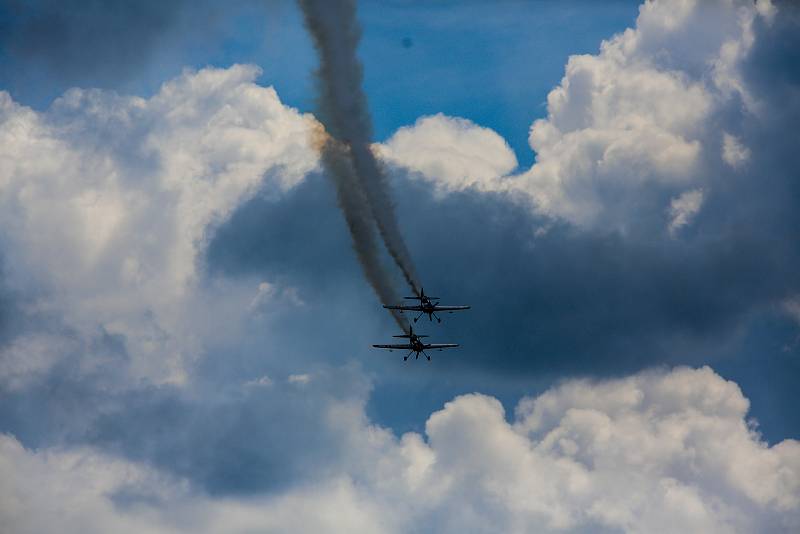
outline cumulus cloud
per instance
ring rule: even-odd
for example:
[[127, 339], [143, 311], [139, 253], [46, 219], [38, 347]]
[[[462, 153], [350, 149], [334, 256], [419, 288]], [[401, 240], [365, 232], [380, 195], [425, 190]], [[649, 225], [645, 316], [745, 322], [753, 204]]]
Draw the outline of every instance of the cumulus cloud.
[[670, 235], [674, 236], [679, 229], [689, 224], [695, 216], [701, 209], [704, 197], [704, 192], [700, 188], [683, 193], [672, 200], [669, 208], [670, 220], [668, 228]]
[[[746, 113], [757, 112], [757, 99], [742, 80], [741, 65], [753, 45], [753, 22], [767, 12], [766, 2], [693, 2], [650, 2], [642, 4], [636, 26], [603, 43], [599, 55], [572, 56], [568, 62], [564, 79], [548, 96], [548, 117], [534, 122], [529, 140], [538, 157], [534, 166], [520, 178], [520, 186], [528, 192], [539, 210], [583, 225], [609, 225], [614, 228], [628, 228], [634, 219], [648, 215], [639, 208], [652, 196], [654, 202], [664, 202], [686, 186], [705, 187], [714, 173], [708, 161], [723, 143], [715, 123], [733, 112], [728, 107], [739, 99], [744, 100]], [[730, 164], [738, 166], [747, 156], [742, 145], [725, 133], [723, 158]]]
[[510, 422], [498, 400], [480, 394], [460, 395], [428, 418], [424, 435], [412, 432], [399, 437], [365, 419], [362, 403], [338, 403], [328, 411], [328, 422], [347, 430], [351, 439], [345, 453], [310, 486], [293, 487], [280, 492], [243, 499], [214, 498], [196, 490], [185, 480], [161, 473], [146, 465], [114, 458], [91, 448], [26, 450], [12, 436], [0, 436], [0, 517], [17, 532], [37, 532], [58, 525], [61, 532], [146, 531], [244, 532], [254, 529], [266, 532], [531, 532], [786, 532], [800, 527], [800, 443], [789, 439], [770, 447], [762, 441], [746, 418], [749, 404], [736, 384], [725, 380], [710, 369], [679, 368], [669, 372], [648, 372], [606, 382], [568, 381], [539, 395], [521, 400]]
[[63, 450], [30, 451], [24, 448], [12, 437], [0, 434], [0, 517], [5, 527], [18, 534], [33, 534], [53, 531], [90, 534], [111, 532], [160, 534], [183, 532], [216, 533], [275, 532], [331, 532], [336, 533], [387, 532], [387, 522], [381, 508], [369, 502], [367, 495], [347, 478], [333, 479], [313, 488], [308, 488], [272, 497], [259, 497], [248, 499], [216, 499], [194, 492], [185, 480], [163, 474], [146, 465], [113, 457], [90, 448]]
[[724, 132], [723, 136], [722, 153], [722, 157], [725, 162], [726, 163], [733, 168], [740, 168], [750, 157], [750, 151], [747, 147], [743, 146], [739, 140], [734, 136]]
[[757, 532], [796, 526], [798, 519], [798, 465], [800, 445], [791, 439], [770, 448], [761, 442], [745, 420], [748, 404], [738, 387], [707, 369], [680, 369], [667, 373], [646, 373], [604, 383], [570, 381], [535, 398], [521, 400], [512, 423], [507, 422], [498, 401], [481, 395], [462, 396], [431, 416], [426, 426], [430, 446], [436, 457], [429, 472], [431, 485], [441, 480], [440, 498], [454, 506], [460, 501], [477, 512], [486, 531], [548, 531], [607, 530], [678, 532]]
[[419, 118], [413, 126], [400, 128], [386, 143], [378, 147], [381, 155], [389, 162], [413, 171], [412, 175], [428, 179], [441, 191], [450, 192], [473, 188], [480, 190], [494, 190], [503, 188], [502, 177], [513, 171], [517, 166], [516, 157], [504, 139], [491, 129], [478, 126], [469, 120], [438, 115]]
[[[239, 300], [252, 299], [252, 287], [194, 289], [198, 279], [198, 256], [208, 232], [258, 189], [277, 196], [296, 185], [318, 162], [306, 139], [313, 118], [283, 105], [273, 89], [261, 87], [252, 82], [259, 72], [255, 67], [238, 66], [190, 72], [164, 84], [152, 98], [124, 97], [105, 91], [71, 89], [42, 114], [14, 102], [6, 92], [0, 92], [0, 235], [6, 256], [5, 283], [28, 298], [26, 313], [57, 318], [61, 328], [88, 339], [101, 331], [123, 337], [134, 375], [158, 381], [182, 380], [184, 360], [201, 350], [196, 329], [186, 324], [203, 319], [191, 310], [209, 310], [214, 299], [219, 312], [225, 301], [237, 300], [228, 311], [239, 309]], [[14, 360], [14, 344], [2, 358]], [[26, 342], [31, 346], [41, 345], [43, 339]]]

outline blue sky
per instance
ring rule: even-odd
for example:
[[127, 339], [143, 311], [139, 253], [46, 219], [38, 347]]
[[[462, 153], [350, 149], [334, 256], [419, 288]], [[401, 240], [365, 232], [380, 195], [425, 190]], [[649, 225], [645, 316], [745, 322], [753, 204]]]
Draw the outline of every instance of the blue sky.
[[[431, 363], [369, 348], [398, 332], [362, 272], [337, 196], [336, 171], [318, 153], [319, 120], [335, 133], [318, 103], [317, 56], [297, 5], [282, 1], [98, 3], [8, 0], [0, 3], [0, 476], [0, 501], [23, 503], [0, 514], [15, 532], [249, 532], [643, 532], [780, 532], [800, 526], [800, 421], [796, 380], [800, 371], [800, 229], [796, 122], [800, 116], [796, 6], [767, 0], [698, 2], [358, 2], [357, 15], [363, 33], [358, 50], [377, 154], [389, 183], [400, 230], [425, 291], [473, 309], [416, 326], [435, 342], [460, 342], [458, 350], [434, 353]], [[397, 293], [409, 291], [388, 254], [380, 254]]]
[[[386, 139], [399, 127], [411, 124], [420, 116], [440, 113], [467, 118], [499, 132], [515, 150], [521, 165], [529, 165], [534, 159], [526, 138], [532, 121], [546, 115], [546, 94], [561, 80], [568, 55], [598, 52], [600, 41], [630, 26], [638, 14], [638, 2], [617, 0], [599, 5], [595, 2], [576, 2], [565, 5], [552, 1], [516, 2], [364, 2], [357, 7], [364, 30], [359, 52], [364, 65], [364, 82], [373, 116], [376, 140]], [[290, 2], [274, 2], [265, 7], [256, 3], [240, 2], [230, 11], [201, 6], [199, 14], [177, 14], [176, 33], [159, 37], [168, 47], [152, 51], [144, 50], [104, 60], [115, 65], [114, 76], [106, 74], [107, 64], [54, 77], [43, 64], [28, 60], [24, 69], [7, 51], [0, 56], [8, 63], [4, 85], [19, 102], [43, 108], [72, 85], [108, 88], [125, 93], [149, 95], [185, 67], [226, 66], [235, 63], [254, 63], [264, 69], [258, 83], [274, 86], [285, 103], [310, 112], [315, 107], [313, 76], [316, 59], [298, 9]], [[10, 17], [11, 7], [5, 10], [8, 25], [29, 15], [24, 12]]]

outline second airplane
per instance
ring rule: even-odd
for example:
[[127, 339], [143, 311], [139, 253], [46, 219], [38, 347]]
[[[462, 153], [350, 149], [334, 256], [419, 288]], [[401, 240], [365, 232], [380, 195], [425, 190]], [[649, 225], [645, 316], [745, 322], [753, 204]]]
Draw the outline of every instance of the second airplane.
[[405, 311], [419, 312], [419, 315], [412, 320], [415, 322], [423, 315], [428, 315], [430, 321], [435, 317], [440, 324], [442, 319], [435, 312], [450, 312], [470, 309], [470, 306], [445, 306], [439, 304], [439, 297], [432, 297], [425, 295], [424, 288], [421, 288], [419, 296], [404, 297], [409, 300], [418, 300], [421, 302], [416, 305], [383, 305], [384, 308], [392, 310], [399, 310], [401, 313]]

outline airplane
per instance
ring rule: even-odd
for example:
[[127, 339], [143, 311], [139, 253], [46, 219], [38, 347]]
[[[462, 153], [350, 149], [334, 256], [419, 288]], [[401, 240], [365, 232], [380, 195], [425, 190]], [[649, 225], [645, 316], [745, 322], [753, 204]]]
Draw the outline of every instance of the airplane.
[[424, 288], [421, 288], [419, 296], [404, 297], [405, 299], [421, 301], [419, 305], [383, 305], [384, 308], [392, 310], [408, 311], [420, 312], [418, 316], [412, 320], [416, 323], [421, 316], [427, 314], [431, 322], [434, 316], [440, 324], [442, 320], [436, 314], [436, 312], [450, 312], [470, 309], [470, 306], [442, 306], [438, 304], [439, 297], [432, 297], [425, 295]]
[[441, 350], [445, 348], [451, 348], [458, 347], [458, 344], [439, 344], [423, 343], [419, 338], [430, 337], [426, 335], [418, 335], [413, 333], [413, 328], [411, 326], [408, 334], [392, 336], [396, 338], [408, 338], [410, 342], [401, 344], [373, 345], [374, 348], [389, 349], [390, 351], [395, 349], [400, 350], [407, 350], [411, 351], [403, 358], [406, 362], [412, 353], [416, 353], [415, 359], [419, 358], [420, 353], [424, 355], [429, 362], [431, 358], [424, 350]]

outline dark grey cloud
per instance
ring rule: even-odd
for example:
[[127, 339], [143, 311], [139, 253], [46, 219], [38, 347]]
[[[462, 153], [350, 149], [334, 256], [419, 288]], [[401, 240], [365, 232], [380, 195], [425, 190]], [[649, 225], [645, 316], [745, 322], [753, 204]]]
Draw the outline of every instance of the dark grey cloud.
[[61, 79], [73, 81], [95, 78], [103, 79], [129, 76], [150, 59], [165, 32], [174, 26], [186, 5], [182, 0], [167, 2], [146, 1], [138, 2], [119, 0], [110, 2], [41, 0], [29, 1], [5, 0], [0, 7], [3, 23], [0, 44], [6, 55], [24, 61], [32, 61]]
[[11, 288], [9, 288], [5, 282], [4, 267], [4, 257], [0, 254], [0, 346], [3, 346], [6, 340], [13, 336], [17, 326], [18, 311], [17, 306], [17, 297]]
[[243, 61], [239, 58], [226, 59], [224, 47], [235, 34], [237, 17], [249, 17], [268, 21], [272, 2], [259, 2], [251, 0], [235, 0], [224, 4], [205, 0], [194, 2], [179, 0], [164, 2], [153, 0], [134, 1], [122, 0], [101, 1], [97, 0], [0, 0], [0, 87], [11, 92], [18, 101], [37, 107], [45, 105], [71, 87], [96, 87], [137, 94], [153, 91], [167, 78], [175, 75], [187, 66], [201, 67], [219, 61]]
[[[196, 376], [193, 386], [186, 388], [169, 384], [125, 386], [122, 381], [112, 382], [113, 374], [125, 368], [127, 357], [122, 339], [100, 333], [92, 343], [64, 356], [54, 367], [23, 389], [0, 391], [0, 430], [13, 435], [28, 448], [54, 446], [91, 445], [102, 451], [147, 464], [190, 481], [195, 488], [210, 494], [221, 495], [270, 492], [316, 479], [340, 463], [350, 429], [330, 424], [327, 411], [338, 402], [361, 403], [371, 387], [357, 367], [345, 365], [334, 368], [318, 365], [311, 369], [307, 383], [293, 382], [281, 370], [259, 383], [260, 374], [247, 373], [231, 353], [207, 354], [209, 360], [226, 359], [229, 366], [238, 370], [221, 376], [212, 374], [216, 367], [199, 366], [213, 372]], [[104, 367], [87, 373], [84, 363], [90, 354], [104, 356]]]
[[[792, 268], [799, 252], [787, 235], [747, 235], [740, 238], [700, 237], [688, 243], [665, 239], [632, 242], [616, 234], [593, 234], [560, 225], [539, 238], [533, 235], [539, 221], [524, 208], [502, 197], [471, 193], [454, 194], [436, 201], [423, 184], [411, 182], [399, 187], [401, 213], [429, 289], [454, 301], [471, 302], [476, 309], [446, 319], [465, 340], [464, 356], [455, 365], [473, 365], [511, 372], [557, 369], [579, 372], [623, 372], [644, 364], [638, 355], [627, 361], [625, 353], [657, 352], [652, 358], [664, 358], [667, 341], [700, 341], [731, 327], [756, 303], [785, 295], [799, 281]], [[210, 270], [234, 275], [256, 272], [289, 277], [292, 283], [329, 296], [338, 277], [357, 276], [343, 268], [352, 262], [336, 248], [348, 248], [336, 231], [326, 236], [320, 232], [340, 224], [316, 224], [290, 213], [312, 213], [323, 221], [334, 217], [319, 181], [309, 180], [276, 206], [259, 197], [243, 207], [217, 234], [209, 248]], [[507, 355], [498, 360], [493, 347]]]
[[[698, 364], [760, 359], [756, 350], [742, 356], [741, 334], [755, 317], [780, 324], [787, 322], [775, 308], [775, 302], [800, 289], [796, 266], [800, 255], [795, 230], [800, 228], [787, 209], [794, 186], [783, 180], [786, 190], [766, 192], [772, 212], [761, 212], [760, 224], [753, 224], [751, 211], [743, 208], [732, 215], [728, 208], [735, 198], [710, 202], [701, 225], [709, 230], [682, 242], [664, 237], [633, 241], [616, 234], [590, 233], [559, 224], [543, 236], [534, 237], [534, 229], [543, 222], [507, 198], [467, 192], [435, 200], [423, 183], [398, 181], [398, 210], [427, 288], [451, 302], [472, 304], [470, 312], [446, 316], [442, 327], [422, 322], [418, 329], [434, 335], [436, 341], [461, 342], [458, 353], [434, 354], [435, 366], [414, 369], [415, 377], [386, 375], [398, 372], [391, 354], [371, 354], [365, 346], [391, 333], [391, 328], [369, 317], [380, 314], [379, 304], [366, 289], [349, 251], [347, 237], [330, 198], [330, 186], [320, 177], [313, 177], [276, 204], [260, 196], [242, 207], [218, 232], [208, 248], [209, 270], [216, 275], [237, 276], [259, 274], [288, 281], [315, 303], [312, 313], [285, 320], [286, 342], [333, 354], [349, 346], [377, 373], [380, 385], [374, 394], [378, 419], [403, 428], [455, 392], [471, 388], [514, 396], [547, 380], [565, 376], [610, 376], [661, 364]], [[792, 398], [793, 385], [781, 381], [786, 401]], [[791, 324], [776, 331], [790, 342]], [[770, 428], [778, 437], [786, 420]], [[737, 373], [745, 387], [758, 386]]]
[[[332, 427], [326, 420], [327, 410], [335, 400], [344, 400], [331, 392], [329, 382], [343, 382], [355, 385], [356, 375], [342, 370], [327, 376], [318, 372], [308, 385], [287, 383], [282, 378], [267, 386], [243, 385], [222, 395], [204, 392], [202, 401], [194, 395], [188, 396], [175, 387], [149, 388], [130, 392], [109, 400], [113, 408], [98, 416], [84, 434], [75, 438], [77, 442], [91, 444], [125, 457], [145, 462], [192, 481], [196, 486], [211, 494], [242, 494], [281, 490], [291, 485], [317, 479], [340, 460], [348, 429]], [[364, 394], [356, 387], [348, 395]]]

